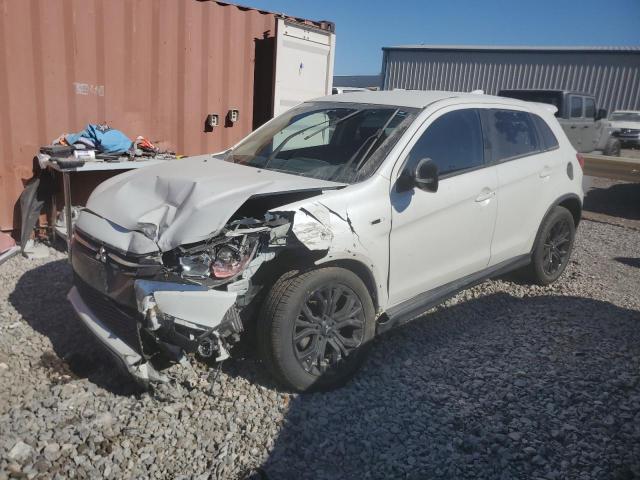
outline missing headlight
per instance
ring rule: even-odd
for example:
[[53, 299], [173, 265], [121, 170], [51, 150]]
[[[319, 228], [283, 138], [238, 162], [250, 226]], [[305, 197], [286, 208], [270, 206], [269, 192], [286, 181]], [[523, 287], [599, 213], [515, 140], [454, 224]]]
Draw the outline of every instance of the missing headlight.
[[264, 219], [244, 218], [231, 221], [220, 234], [200, 243], [181, 246], [174, 250], [172, 255], [164, 255], [163, 260], [166, 269], [192, 282], [212, 287], [228, 283], [245, 272], [252, 265], [251, 276], [262, 262], [253, 265], [253, 261], [258, 258], [264, 261], [268, 258], [267, 251], [273, 256], [273, 248], [281, 248], [286, 245], [286, 237], [291, 225], [291, 221], [281, 216], [267, 213]]
[[184, 256], [179, 258], [179, 263], [181, 267], [181, 272], [184, 277], [205, 278], [209, 276], [210, 267], [212, 260], [211, 256], [207, 252], [203, 252], [196, 255]]
[[254, 256], [260, 242], [258, 234], [229, 237], [224, 243], [218, 243], [214, 245], [203, 245], [204, 250], [193, 254], [180, 256], [178, 260], [180, 267], [180, 273], [184, 278], [222, 280], [231, 278], [241, 273]]
[[[236, 248], [232, 244], [224, 245], [217, 250], [215, 259], [211, 264], [210, 272], [214, 278], [223, 279], [232, 277], [240, 273], [251, 259], [259, 243], [255, 241], [252, 249], [247, 246], [242, 244], [240, 248]], [[243, 244], [248, 243], [243, 240]]]

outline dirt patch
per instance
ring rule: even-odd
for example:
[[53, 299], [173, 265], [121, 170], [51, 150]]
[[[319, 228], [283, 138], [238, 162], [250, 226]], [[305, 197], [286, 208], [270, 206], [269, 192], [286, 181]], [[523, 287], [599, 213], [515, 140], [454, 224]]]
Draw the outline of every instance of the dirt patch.
[[77, 376], [66, 362], [58, 357], [53, 351], [46, 351], [40, 356], [39, 365], [47, 370], [47, 376], [53, 383], [58, 384], [68, 383], [70, 381], [78, 378]]

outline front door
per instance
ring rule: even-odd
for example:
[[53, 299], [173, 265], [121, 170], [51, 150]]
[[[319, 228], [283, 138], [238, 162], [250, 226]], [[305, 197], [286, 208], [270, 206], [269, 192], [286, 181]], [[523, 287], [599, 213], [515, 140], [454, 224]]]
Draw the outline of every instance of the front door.
[[406, 169], [412, 170], [421, 158], [430, 158], [437, 164], [440, 174], [439, 188], [435, 193], [416, 189], [399, 193], [393, 185], [391, 192], [392, 214], [392, 227], [390, 235], [390, 263], [389, 296], [390, 306], [394, 306], [419, 294], [484, 269], [489, 264], [490, 248], [497, 210], [496, 205], [497, 175], [494, 167], [485, 165], [483, 139], [479, 114], [476, 109], [449, 109], [443, 110], [428, 120], [409, 146], [400, 172]]

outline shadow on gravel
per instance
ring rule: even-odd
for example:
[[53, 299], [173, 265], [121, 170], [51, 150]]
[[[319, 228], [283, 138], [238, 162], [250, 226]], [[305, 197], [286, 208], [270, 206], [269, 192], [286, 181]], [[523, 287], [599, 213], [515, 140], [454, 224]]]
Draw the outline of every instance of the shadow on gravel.
[[28, 271], [19, 279], [14, 290], [9, 297], [10, 302], [32, 328], [50, 339], [54, 352], [43, 352], [38, 367], [46, 369], [50, 378], [57, 381], [75, 377], [86, 378], [90, 381], [118, 395], [128, 395], [139, 392], [139, 387], [126, 375], [118, 370], [112, 358], [84, 327], [76, 316], [65, 297], [71, 287], [72, 277], [71, 269], [65, 259], [48, 263]]
[[615, 257], [614, 259], [620, 263], [624, 264], [631, 267], [640, 268], [640, 258], [628, 257]]
[[634, 479], [640, 476], [640, 313], [605, 302], [585, 298], [554, 296], [516, 298], [502, 292], [440, 309], [378, 339], [365, 369], [346, 387], [330, 392], [293, 396], [281, 430], [270, 456], [261, 466], [272, 480], [308, 478], [406, 478], [410, 479], [439, 478], [540, 478], [549, 479], [582, 478]]
[[640, 220], [640, 183], [618, 183], [605, 188], [595, 186], [588, 191], [584, 199], [584, 210], [632, 220]]

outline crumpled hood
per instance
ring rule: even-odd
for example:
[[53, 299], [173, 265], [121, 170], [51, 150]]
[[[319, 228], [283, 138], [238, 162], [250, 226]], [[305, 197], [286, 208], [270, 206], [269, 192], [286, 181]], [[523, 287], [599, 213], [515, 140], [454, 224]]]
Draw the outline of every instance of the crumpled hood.
[[626, 129], [640, 129], [640, 122], [624, 121], [610, 121], [610, 125], [614, 130], [618, 130], [623, 128]]
[[276, 193], [333, 188], [339, 187], [343, 184], [245, 166], [224, 161], [210, 155], [203, 155], [185, 159], [168, 161], [164, 164], [131, 171], [106, 180], [94, 190], [87, 203], [87, 209], [111, 223], [129, 230], [141, 232], [156, 243], [161, 251], [170, 250], [182, 244], [191, 243], [207, 239], [219, 232], [229, 219], [244, 202], [252, 196]]

